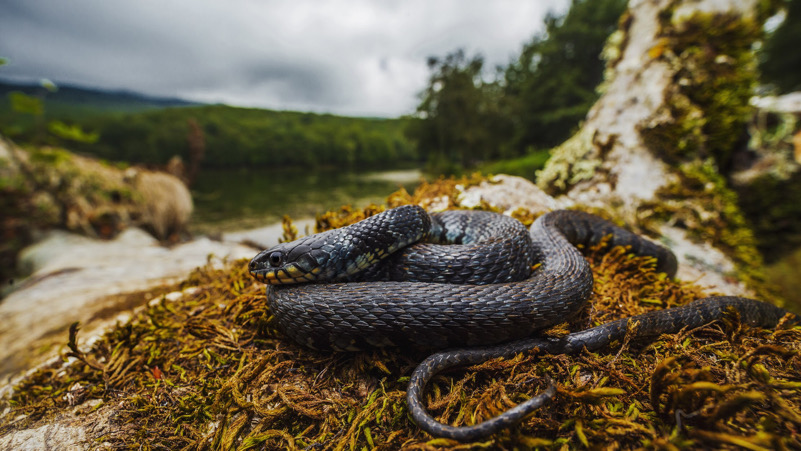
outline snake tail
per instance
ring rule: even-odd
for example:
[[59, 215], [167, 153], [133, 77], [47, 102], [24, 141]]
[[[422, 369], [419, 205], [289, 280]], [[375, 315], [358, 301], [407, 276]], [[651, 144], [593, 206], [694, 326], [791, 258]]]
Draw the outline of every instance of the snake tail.
[[[723, 317], [728, 313], [737, 312], [742, 322], [754, 327], [774, 327], [788, 312], [781, 308], [752, 299], [730, 296], [715, 296], [698, 300], [684, 306], [651, 312], [617, 320], [595, 327], [569, 334], [560, 338], [527, 338], [492, 347], [455, 349], [433, 354], [420, 363], [412, 374], [407, 391], [407, 402], [416, 424], [431, 435], [453, 439], [462, 442], [475, 441], [516, 425], [556, 395], [556, 389], [550, 379], [546, 377], [547, 388], [541, 393], [495, 417], [475, 425], [457, 427], [441, 423], [427, 412], [422, 400], [425, 386], [436, 374], [454, 367], [477, 364], [493, 358], [510, 358], [522, 352], [537, 350], [551, 354], [573, 354], [583, 350], [596, 351], [625, 338], [640, 342], [666, 334], [670, 334], [703, 326]], [[799, 324], [799, 317], [793, 315], [789, 324]]]

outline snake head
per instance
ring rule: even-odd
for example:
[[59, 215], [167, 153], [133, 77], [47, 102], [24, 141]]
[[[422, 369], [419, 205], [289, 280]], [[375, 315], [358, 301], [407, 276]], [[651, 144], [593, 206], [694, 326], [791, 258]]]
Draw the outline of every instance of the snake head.
[[424, 209], [415, 205], [406, 205], [377, 214], [352, 225], [323, 232], [287, 243], [283, 243], [261, 252], [252, 259], [249, 265], [249, 272], [256, 279], [267, 284], [292, 284], [296, 283], [346, 280], [361, 273], [398, 250], [419, 241], [427, 236], [432, 221]]
[[287, 243], [283, 243], [261, 252], [252, 259], [249, 264], [249, 272], [255, 279], [268, 284], [291, 284], [318, 281], [325, 279], [323, 271], [329, 259], [329, 254], [303, 239]]

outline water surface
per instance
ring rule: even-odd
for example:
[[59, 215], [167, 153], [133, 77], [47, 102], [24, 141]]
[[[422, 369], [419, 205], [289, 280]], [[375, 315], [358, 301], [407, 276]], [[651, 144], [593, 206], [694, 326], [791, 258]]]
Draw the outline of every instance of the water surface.
[[192, 187], [195, 208], [190, 229], [195, 233], [209, 233], [261, 227], [279, 221], [285, 213], [293, 218], [312, 217], [325, 211], [349, 204], [360, 207], [371, 203], [383, 203], [388, 195], [402, 186], [411, 191], [422, 178], [420, 170], [400, 170], [372, 172], [358, 172], [332, 169], [311, 171], [298, 169], [282, 170], [259, 169], [255, 170], [202, 170]]

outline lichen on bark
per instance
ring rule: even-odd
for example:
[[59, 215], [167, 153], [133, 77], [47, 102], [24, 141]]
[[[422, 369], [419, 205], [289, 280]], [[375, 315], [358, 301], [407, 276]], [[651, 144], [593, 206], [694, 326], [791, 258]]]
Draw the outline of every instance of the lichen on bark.
[[592, 132], [587, 129], [583, 129], [552, 151], [552, 155], [546, 167], [537, 174], [538, 185], [548, 192], [554, 194], [563, 193], [570, 187], [582, 181], [590, 179], [601, 162], [600, 158], [596, 156], [593, 150], [594, 145]]

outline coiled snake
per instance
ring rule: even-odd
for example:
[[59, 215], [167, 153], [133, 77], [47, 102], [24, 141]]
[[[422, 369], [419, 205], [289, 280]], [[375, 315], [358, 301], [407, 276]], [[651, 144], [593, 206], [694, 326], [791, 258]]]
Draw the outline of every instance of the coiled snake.
[[406, 396], [412, 418], [421, 428], [434, 435], [465, 441], [475, 440], [515, 424], [556, 394], [553, 387], [494, 418], [474, 426], [454, 427], [440, 423], [427, 413], [421, 400], [426, 382], [437, 373], [450, 367], [475, 364], [494, 357], [510, 357], [531, 348], [554, 354], [598, 349], [626, 335], [630, 321], [640, 324], [631, 334], [636, 340], [704, 325], [723, 316], [730, 307], [739, 311], [743, 321], [753, 326], [774, 326], [787, 311], [759, 301], [737, 297], [709, 297], [684, 306], [618, 320], [556, 339], [529, 338], [533, 332], [562, 322], [578, 312], [589, 298], [594, 284], [589, 265], [575, 246], [595, 244], [610, 235], [610, 246], [627, 245], [634, 254], [656, 257], [658, 270], [673, 276], [678, 268], [675, 256], [667, 249], [593, 215], [576, 211], [553, 211], [538, 218], [528, 231], [519, 221], [503, 215], [481, 211], [448, 211], [430, 215], [419, 206], [404, 206], [389, 210], [348, 226], [277, 245], [256, 255], [248, 266], [252, 277], [267, 284], [267, 302], [281, 329], [297, 342], [315, 349], [356, 350], [377, 346], [410, 346], [445, 350], [428, 357], [413, 372]]

